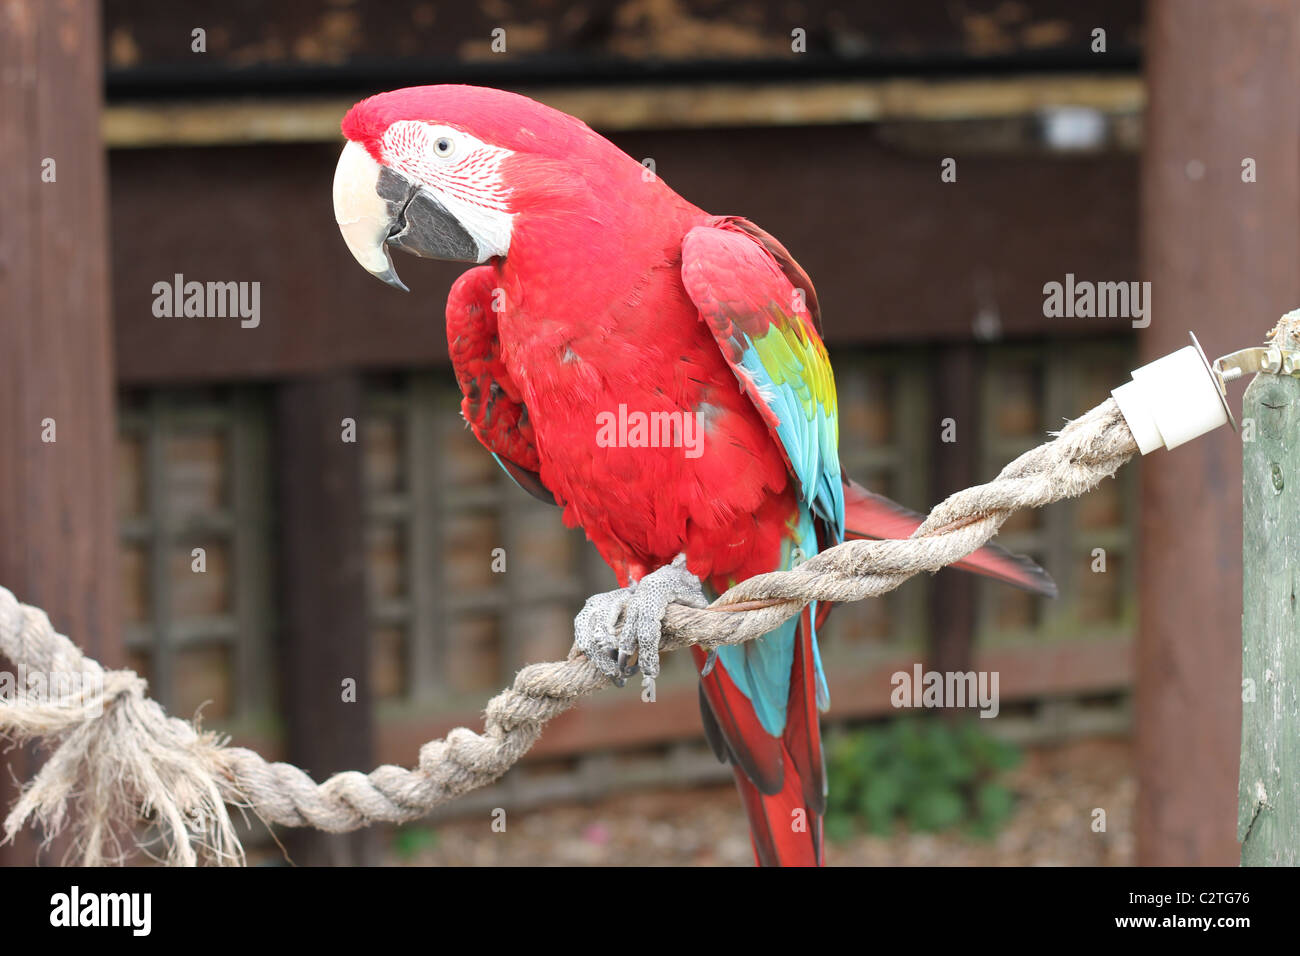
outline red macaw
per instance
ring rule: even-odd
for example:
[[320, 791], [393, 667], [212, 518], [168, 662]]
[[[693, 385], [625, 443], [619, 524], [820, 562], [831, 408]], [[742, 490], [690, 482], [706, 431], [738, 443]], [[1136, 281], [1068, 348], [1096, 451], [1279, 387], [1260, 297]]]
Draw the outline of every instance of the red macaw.
[[[657, 676], [660, 621], [669, 601], [696, 604], [755, 574], [789, 567], [846, 537], [907, 537], [920, 518], [840, 474], [835, 383], [820, 332], [818, 301], [809, 277], [778, 240], [744, 218], [710, 215], [679, 196], [657, 176], [580, 121], [519, 95], [491, 89], [448, 85], [405, 89], [373, 96], [352, 107], [341, 124], [347, 140], [334, 177], [335, 216], [351, 253], [372, 274], [401, 289], [387, 247], [426, 257], [479, 263], [454, 283], [445, 309], [450, 355], [464, 398], [461, 411], [476, 436], [521, 487], [562, 507], [566, 524], [581, 527], [617, 575], [621, 590], [593, 597], [575, 621], [577, 645], [618, 684], [635, 671]], [[812, 608], [762, 639], [707, 655], [696, 648], [705, 732], [719, 758], [732, 762], [760, 864], [820, 864], [826, 787], [818, 720], [828, 701], [815, 633], [828, 608]], [[1038, 592], [1054, 591], [1049, 578], [1031, 562], [989, 546], [966, 560], [965, 567]], [[616, 644], [611, 626], [624, 618], [623, 642]]]

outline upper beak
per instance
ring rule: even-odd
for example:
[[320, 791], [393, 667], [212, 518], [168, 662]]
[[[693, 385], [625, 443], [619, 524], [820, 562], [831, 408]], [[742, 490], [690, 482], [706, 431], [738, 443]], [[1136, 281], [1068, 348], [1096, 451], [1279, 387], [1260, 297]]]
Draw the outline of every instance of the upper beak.
[[395, 272], [388, 246], [393, 245], [419, 256], [460, 261], [479, 261], [479, 246], [458, 221], [425, 187], [402, 174], [378, 163], [361, 144], [349, 140], [344, 148], [336, 169], [333, 186], [333, 198], [336, 220], [349, 251], [366, 270], [395, 288], [409, 291]]

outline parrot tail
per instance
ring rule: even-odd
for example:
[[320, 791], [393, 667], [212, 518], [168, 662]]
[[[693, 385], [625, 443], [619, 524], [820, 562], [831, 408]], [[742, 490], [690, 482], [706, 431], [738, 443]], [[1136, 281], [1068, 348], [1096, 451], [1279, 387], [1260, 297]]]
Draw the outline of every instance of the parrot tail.
[[[731, 764], [749, 823], [756, 862], [762, 866], [819, 866], [823, 864], [823, 820], [827, 791], [818, 717], [817, 678], [811, 610], [805, 609], [798, 622], [785, 727], [781, 737], [774, 737], [762, 727], [748, 698], [737, 688], [720, 660], [700, 683], [700, 702], [706, 736], [717, 757]], [[707, 655], [700, 647], [691, 648], [698, 666], [703, 669]]]
[[[924, 520], [923, 516], [904, 507], [888, 498], [870, 491], [846, 477], [844, 483], [846, 539], [907, 539]], [[1033, 593], [1051, 597], [1057, 597], [1057, 586], [1048, 573], [1030, 558], [1013, 554], [997, 545], [989, 544], [956, 563], [952, 567], [992, 578]]]

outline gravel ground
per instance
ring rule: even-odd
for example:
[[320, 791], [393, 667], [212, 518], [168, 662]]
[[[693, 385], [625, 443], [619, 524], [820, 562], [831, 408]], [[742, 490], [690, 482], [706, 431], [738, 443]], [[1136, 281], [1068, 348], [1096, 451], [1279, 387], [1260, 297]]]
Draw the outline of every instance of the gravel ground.
[[[462, 820], [441, 824], [433, 831], [406, 835], [407, 851], [390, 855], [393, 863], [439, 866], [634, 865], [752, 865], [753, 856], [733, 785], [685, 791], [655, 791], [616, 796], [588, 805], [557, 806], [509, 816], [506, 832], [493, 832], [489, 820]], [[1128, 742], [1115, 740], [1089, 740], [1027, 751], [1024, 763], [1007, 777], [1018, 797], [1016, 815], [996, 837], [987, 841], [959, 833], [925, 834], [897, 833], [889, 837], [861, 836], [827, 846], [829, 865], [1132, 865], [1134, 860], [1133, 813], [1136, 791]], [[1095, 809], [1106, 810], [1106, 832], [1092, 832]]]

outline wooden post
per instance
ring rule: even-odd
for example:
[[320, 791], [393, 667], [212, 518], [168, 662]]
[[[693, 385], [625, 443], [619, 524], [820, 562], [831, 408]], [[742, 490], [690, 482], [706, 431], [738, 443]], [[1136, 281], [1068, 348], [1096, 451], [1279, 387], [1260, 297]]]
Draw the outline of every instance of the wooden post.
[[[1211, 358], [1260, 341], [1260, 317], [1276, 316], [1300, 303], [1300, 45], [1300, 6], [1290, 0], [1153, 0], [1148, 7], [1146, 69], [1148, 85], [1146, 140], [1142, 160], [1142, 279], [1150, 281], [1150, 327], [1135, 331], [1143, 363], [1187, 345], [1187, 330], [1194, 330]], [[1236, 801], [1241, 693], [1236, 636], [1240, 626], [1240, 454], [1229, 431], [1223, 430], [1170, 452], [1150, 456], [1141, 463], [1140, 609], [1136, 694], [1137, 850], [1143, 865], [1234, 865], [1240, 857], [1232, 823]]]
[[[0, 582], [23, 601], [46, 609], [54, 625], [108, 667], [122, 664], [114, 509], [114, 395], [109, 324], [105, 162], [100, 134], [101, 42], [98, 4], [92, 0], [55, 4], [39, 0], [8, 0], [0, 6], [0, 299]], [[0, 817], [15, 799], [10, 772], [28, 778], [37, 765], [29, 753], [0, 754]], [[0, 863], [32, 863], [36, 839], [25, 833], [15, 845], [0, 847]]]
[[[1242, 412], [1243, 442], [1243, 711], [1238, 806], [1238, 833], [1242, 865], [1297, 865], [1300, 861], [1300, 717], [1296, 714], [1300, 693], [1300, 619], [1296, 595], [1300, 577], [1300, 378], [1260, 373], [1245, 391]], [[1282, 332], [1272, 341], [1283, 348], [1300, 348], [1300, 323], [1293, 322], [1288, 333]]]
[[[952, 493], [978, 483], [979, 447], [981, 426], [979, 377], [977, 373], [978, 354], [974, 344], [964, 343], [939, 348], [931, 377], [935, 411], [931, 457], [931, 500], [938, 501]], [[956, 673], [971, 671], [973, 665], [976, 612], [977, 584], [974, 576], [946, 567], [931, 579], [928, 612], [929, 629], [926, 666], [928, 670]], [[951, 416], [956, 422], [957, 442], [944, 442], [940, 421]], [[944, 712], [950, 718], [965, 716], [954, 710]]]
[[[366, 593], [361, 446], [359, 439], [362, 389], [356, 375], [339, 373], [279, 385], [275, 400], [276, 476], [280, 536], [281, 685], [286, 723], [288, 760], [312, 774], [317, 781], [343, 769], [367, 772], [373, 765], [373, 704], [369, 678], [371, 662]], [[339, 836], [293, 829], [284, 837], [291, 861], [300, 865], [365, 865], [373, 863], [373, 833], [366, 831]], [[353, 419], [354, 441], [345, 441], [343, 419]], [[355, 681], [353, 697], [345, 700], [343, 681]]]

